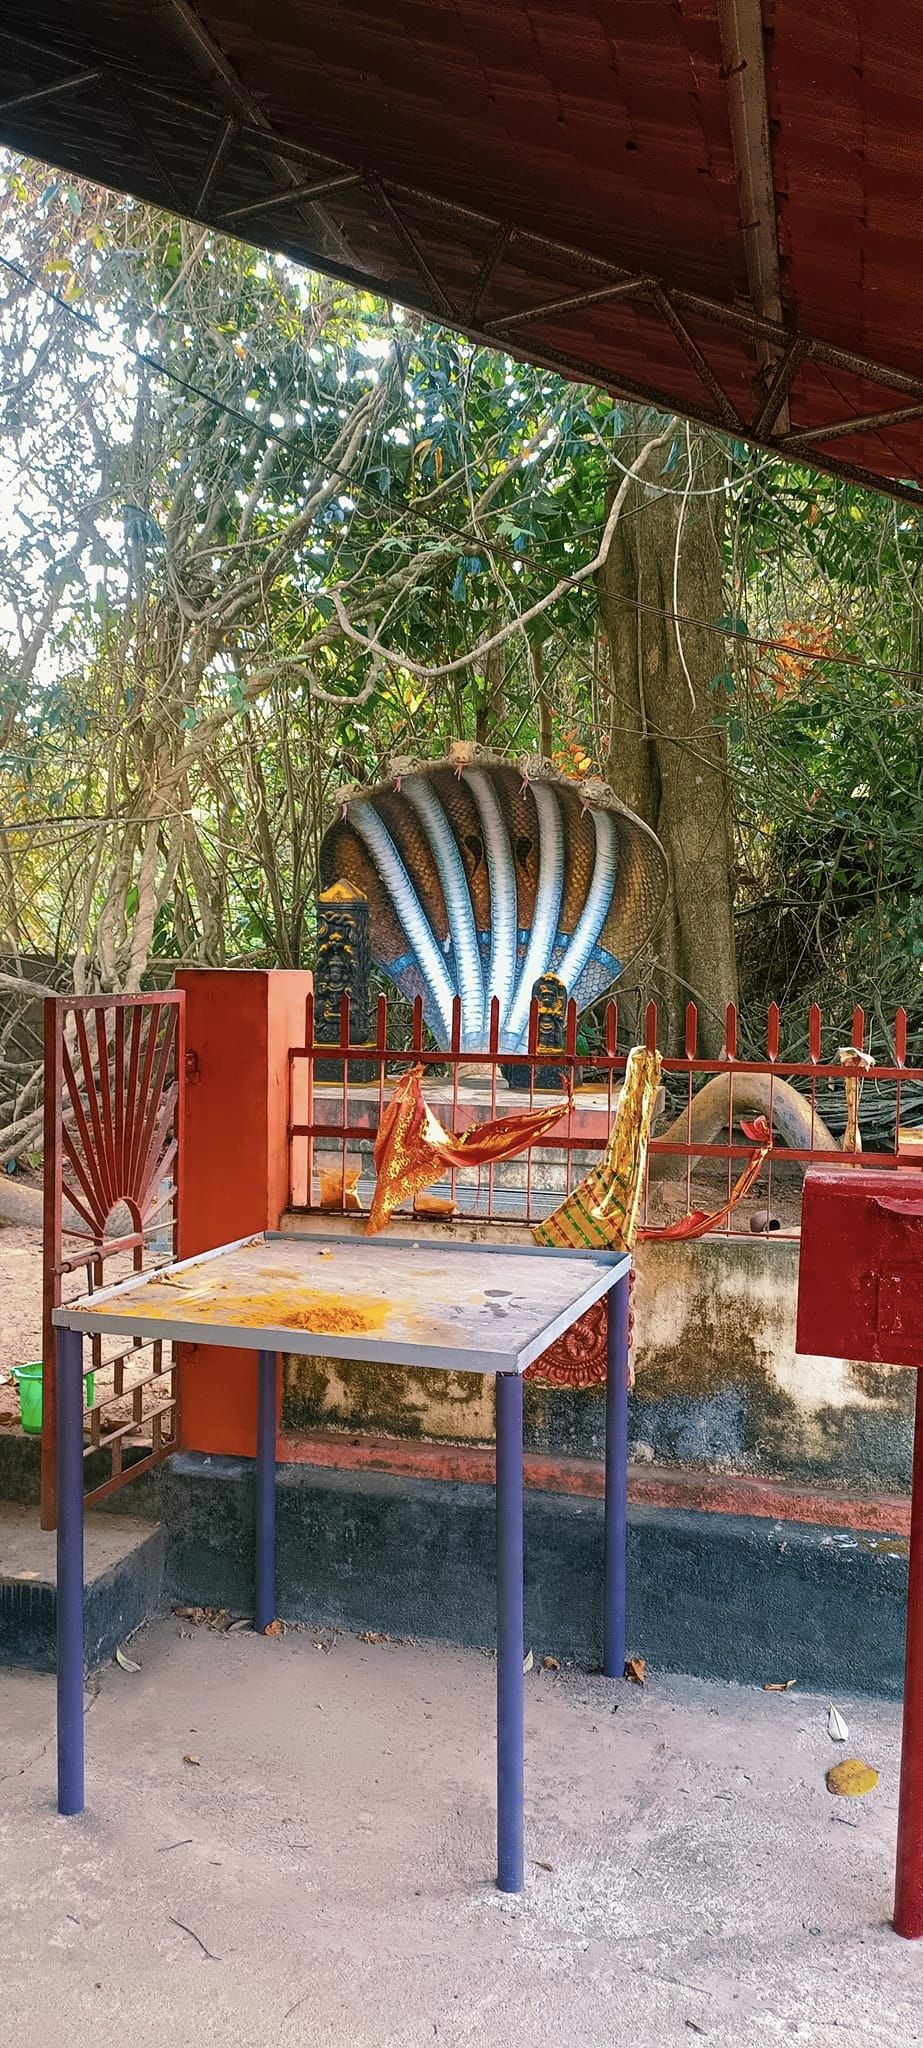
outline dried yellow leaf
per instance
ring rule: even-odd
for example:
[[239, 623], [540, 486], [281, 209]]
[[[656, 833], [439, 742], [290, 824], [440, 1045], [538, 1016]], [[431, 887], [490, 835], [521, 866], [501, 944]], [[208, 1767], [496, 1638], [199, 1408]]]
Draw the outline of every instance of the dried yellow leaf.
[[878, 1783], [880, 1773], [860, 1759], [851, 1757], [831, 1767], [826, 1774], [827, 1789], [833, 1794], [845, 1797], [861, 1796], [871, 1791]]

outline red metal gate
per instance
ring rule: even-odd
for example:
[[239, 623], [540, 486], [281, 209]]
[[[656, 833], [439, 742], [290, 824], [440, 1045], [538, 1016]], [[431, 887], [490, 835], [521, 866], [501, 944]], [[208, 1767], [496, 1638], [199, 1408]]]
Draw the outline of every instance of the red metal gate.
[[[184, 994], [174, 993], [50, 998], [45, 1003], [43, 1326], [42, 1525], [51, 1529], [56, 1525], [55, 1450], [55, 1353], [52, 1311], [68, 1293], [91, 1291], [131, 1270], [140, 1271], [176, 1256], [184, 1081]], [[85, 1453], [89, 1466], [88, 1501], [99, 1500], [168, 1455], [178, 1442], [179, 1370], [172, 1345], [141, 1340], [115, 1344], [94, 1336], [86, 1366], [95, 1375]], [[85, 1268], [86, 1286], [73, 1280]]]

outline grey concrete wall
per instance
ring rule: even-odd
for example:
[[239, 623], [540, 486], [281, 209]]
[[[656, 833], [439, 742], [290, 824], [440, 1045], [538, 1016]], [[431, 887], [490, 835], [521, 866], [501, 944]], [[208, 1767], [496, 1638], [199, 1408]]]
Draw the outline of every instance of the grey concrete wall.
[[[865, 1691], [898, 1697], [901, 1687], [907, 1577], [907, 1540], [726, 1515], [691, 1513], [636, 1506], [628, 1514], [628, 1647], [655, 1666], [748, 1683], [784, 1678], [831, 1693]], [[278, 1472], [278, 1609], [290, 1621], [444, 1639], [488, 1649], [495, 1643], [495, 1521], [492, 1488], [290, 1466]], [[167, 1599], [252, 1611], [254, 1501], [253, 1466], [247, 1462], [179, 1454], [118, 1497], [121, 1503], [165, 1523]], [[525, 1505], [526, 1641], [539, 1657], [545, 1650], [595, 1668], [601, 1655], [603, 1503], [528, 1490]]]

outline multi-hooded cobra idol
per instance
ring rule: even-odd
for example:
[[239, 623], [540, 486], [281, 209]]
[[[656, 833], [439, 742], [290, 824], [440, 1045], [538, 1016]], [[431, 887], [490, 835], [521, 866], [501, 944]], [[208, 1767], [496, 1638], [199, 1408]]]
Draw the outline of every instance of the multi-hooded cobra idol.
[[422, 997], [425, 1020], [437, 1044], [450, 1044], [453, 1000], [460, 999], [462, 1049], [477, 1054], [488, 1049], [491, 1002], [499, 1007], [499, 1049], [505, 1053], [526, 1051], [531, 997], [537, 979], [552, 972], [582, 1012], [606, 992], [649, 937], [661, 912], [667, 887], [666, 859], [657, 837], [597, 778], [578, 784], [543, 764], [533, 773], [461, 744], [443, 762], [410, 764], [373, 789], [343, 791], [339, 814], [322, 839], [320, 889], [346, 882], [369, 902], [369, 945], [373, 959], [407, 997]]

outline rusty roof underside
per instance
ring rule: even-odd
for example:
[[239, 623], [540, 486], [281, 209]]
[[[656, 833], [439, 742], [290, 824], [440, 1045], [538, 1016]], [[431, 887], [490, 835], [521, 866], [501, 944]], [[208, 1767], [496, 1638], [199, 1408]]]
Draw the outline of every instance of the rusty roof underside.
[[487, 343], [913, 500], [923, 487], [923, 263], [923, 5], [914, 0], [667, 0], [195, 0], [22, 0], [3, 9], [0, 141], [393, 298]]

